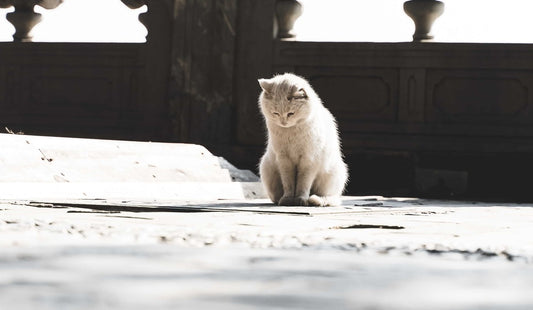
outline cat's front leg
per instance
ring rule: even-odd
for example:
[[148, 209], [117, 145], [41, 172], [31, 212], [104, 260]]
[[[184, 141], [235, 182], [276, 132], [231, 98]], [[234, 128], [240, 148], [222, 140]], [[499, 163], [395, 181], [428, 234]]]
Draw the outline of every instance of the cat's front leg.
[[305, 162], [301, 162], [298, 166], [296, 176], [296, 182], [294, 200], [297, 205], [307, 206], [310, 194], [311, 188], [317, 173], [316, 165], [309, 163]]
[[296, 171], [296, 167], [291, 160], [287, 157], [283, 156], [279, 156], [278, 161], [281, 179], [284, 193], [280, 200], [279, 199], [278, 205], [283, 206], [290, 206], [295, 205], [294, 197], [295, 189]]

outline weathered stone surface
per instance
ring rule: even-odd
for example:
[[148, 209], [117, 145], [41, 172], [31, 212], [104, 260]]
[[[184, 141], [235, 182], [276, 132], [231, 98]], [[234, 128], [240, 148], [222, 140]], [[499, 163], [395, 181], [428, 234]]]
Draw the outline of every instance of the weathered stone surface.
[[[133, 199], [145, 198], [150, 196], [156, 199], [177, 199], [188, 200], [200, 198], [204, 200], [221, 199], [242, 199], [248, 197], [262, 197], [261, 187], [257, 184], [258, 178], [249, 172], [242, 171], [223, 160], [225, 167], [221, 167], [221, 159], [213, 155], [204, 146], [189, 144], [154, 143], [31, 136], [0, 134], [0, 144], [2, 148], [0, 152], [0, 191], [5, 199], [51, 199], [55, 198], [80, 199], [86, 198]], [[255, 193], [248, 192], [251, 188]]]
[[499, 261], [465, 261], [447, 258], [416, 256], [363, 255], [342, 251], [323, 251], [229, 248], [224, 250], [213, 248], [185, 248], [164, 246], [102, 247], [60, 247], [11, 249], [1, 254], [2, 290], [0, 301], [17, 309], [56, 309], [60, 308], [93, 309], [210, 309], [412, 309], [526, 309], [533, 304], [531, 292], [533, 274], [531, 267]]
[[[380, 197], [344, 197], [344, 206], [336, 208], [277, 208], [262, 200], [225, 202], [212, 202], [203, 206], [218, 212], [138, 212], [43, 205], [30, 207], [21, 203], [0, 203], [0, 302], [16, 309], [109, 309], [167, 309], [171, 308], [264, 309], [355, 309], [528, 309], [532, 307], [533, 209], [530, 205], [432, 201], [416, 199], [388, 199]], [[232, 212], [222, 212], [225, 207]]]
[[172, 117], [172, 135], [176, 140], [194, 143], [200, 142], [209, 148], [216, 147], [222, 151], [232, 143], [231, 138], [234, 128], [233, 109], [235, 76], [234, 72], [236, 53], [235, 48], [237, 35], [236, 31], [237, 9], [237, 0], [205, 0], [201, 1], [181, 0], [175, 0], [173, 13], [172, 60], [170, 65], [171, 73], [169, 104]]
[[[0, 135], [0, 304], [15, 309], [193, 309], [207, 308], [228, 309], [477, 309], [529, 309], [533, 307], [533, 204], [519, 204], [424, 200], [415, 198], [343, 197], [343, 206], [327, 208], [275, 206], [265, 199], [243, 199], [257, 196], [257, 178], [219, 158], [197, 145], [104, 141], [11, 135]], [[200, 167], [203, 172], [178, 178], [173, 171]], [[151, 168], [158, 177], [143, 174]]]

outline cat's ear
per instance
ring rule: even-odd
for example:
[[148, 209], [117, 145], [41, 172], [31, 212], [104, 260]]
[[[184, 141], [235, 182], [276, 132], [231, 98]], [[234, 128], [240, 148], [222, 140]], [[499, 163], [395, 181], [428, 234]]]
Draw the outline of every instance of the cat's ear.
[[260, 85], [261, 88], [267, 93], [272, 93], [274, 83], [267, 79], [259, 79], [258, 81]]
[[308, 96], [304, 88], [300, 88], [297, 92], [294, 93], [293, 97], [297, 99], [304, 99], [308, 98]]

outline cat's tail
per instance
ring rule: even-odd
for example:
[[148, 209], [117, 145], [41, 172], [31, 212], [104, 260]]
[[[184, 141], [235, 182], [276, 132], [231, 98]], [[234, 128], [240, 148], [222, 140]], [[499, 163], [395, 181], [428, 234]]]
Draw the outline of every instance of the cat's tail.
[[325, 196], [311, 195], [308, 200], [308, 204], [311, 206], [339, 206], [343, 203], [342, 202], [339, 196]]

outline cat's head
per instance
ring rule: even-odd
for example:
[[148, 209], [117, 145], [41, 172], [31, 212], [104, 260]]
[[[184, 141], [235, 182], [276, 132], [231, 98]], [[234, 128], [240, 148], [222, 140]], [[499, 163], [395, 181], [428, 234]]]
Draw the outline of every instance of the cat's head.
[[279, 126], [287, 128], [295, 125], [305, 120], [310, 116], [312, 110], [313, 98], [317, 96], [307, 81], [301, 77], [288, 73], [281, 75], [277, 75], [270, 79], [259, 79], [258, 81], [262, 89], [260, 97], [260, 107], [265, 118]]

